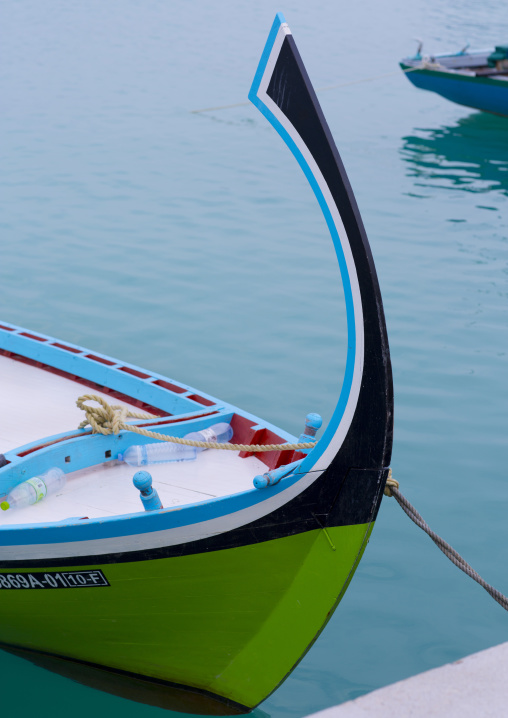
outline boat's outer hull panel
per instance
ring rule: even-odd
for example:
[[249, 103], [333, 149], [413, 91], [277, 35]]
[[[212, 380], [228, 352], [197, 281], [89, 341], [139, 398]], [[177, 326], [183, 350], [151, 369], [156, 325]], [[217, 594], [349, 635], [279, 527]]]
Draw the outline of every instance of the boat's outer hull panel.
[[401, 69], [412, 71], [406, 73], [409, 81], [418, 88], [434, 92], [455, 103], [483, 111], [508, 117], [508, 81], [504, 80], [462, 75], [458, 73], [442, 72], [435, 70], [412, 70], [411, 66], [401, 63]]
[[[373, 523], [312, 531], [242, 547], [172, 558], [97, 566], [72, 567], [72, 570], [101, 570], [110, 585], [78, 588], [15, 588], [22, 584], [16, 574], [22, 573], [29, 583], [30, 575], [40, 583], [45, 582], [44, 569], [0, 572], [2, 611], [10, 619], [0, 624], [0, 643], [69, 658], [196, 689], [248, 710], [254, 707], [276, 688], [294, 666], [295, 656], [301, 657], [322, 629], [342, 595], [363, 552]], [[59, 568], [51, 567], [52, 576]]]

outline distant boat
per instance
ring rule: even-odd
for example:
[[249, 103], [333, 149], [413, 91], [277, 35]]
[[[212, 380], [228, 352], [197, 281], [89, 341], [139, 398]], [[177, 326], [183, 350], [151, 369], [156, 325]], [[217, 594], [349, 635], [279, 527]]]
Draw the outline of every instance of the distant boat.
[[469, 51], [467, 47], [456, 53], [422, 56], [420, 46], [415, 56], [403, 59], [400, 64], [408, 79], [418, 88], [434, 92], [453, 102], [469, 107], [499, 115], [508, 116], [508, 45], [501, 45], [494, 49]]
[[[251, 711], [287, 677], [323, 629], [347, 589], [372, 532], [388, 474], [392, 448], [393, 394], [389, 347], [380, 292], [372, 255], [349, 181], [288, 26], [280, 14], [275, 18], [249, 97], [284, 139], [307, 177], [323, 212], [334, 242], [343, 283], [348, 327], [346, 371], [335, 411], [317, 445], [291, 448], [290, 443], [311, 443], [319, 421], [313, 416], [299, 439], [238, 408], [177, 381], [74, 344], [4, 322], [0, 326], [0, 498], [6, 510], [0, 513], [0, 647], [77, 680], [133, 698], [199, 714], [236, 714]], [[107, 435], [76, 427], [82, 418], [75, 399], [90, 392], [129, 409], [153, 414], [130, 424], [177, 438], [226, 422], [243, 450], [200, 452], [195, 460], [148, 466], [163, 509], [145, 486], [145, 509], [132, 482], [134, 471], [120, 458], [133, 445], [154, 445], [155, 441], [126, 429]], [[8, 500], [16, 486], [54, 469], [54, 476], [66, 474], [66, 485], [32, 505], [13, 509]], [[252, 306], [245, 320], [263, 321]], [[291, 238], [281, 230], [281, 240], [291, 253]], [[265, 453], [253, 453], [257, 446], [276, 446]], [[34, 478], [34, 487], [44, 495], [44, 487]], [[320, 371], [318, 355], [312, 371]]]

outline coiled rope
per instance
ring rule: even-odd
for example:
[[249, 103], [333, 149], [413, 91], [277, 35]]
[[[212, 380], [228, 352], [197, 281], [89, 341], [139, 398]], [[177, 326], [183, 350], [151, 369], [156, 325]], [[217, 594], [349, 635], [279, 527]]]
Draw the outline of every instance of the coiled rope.
[[384, 492], [385, 495], [394, 497], [407, 516], [428, 535], [440, 550], [461, 570], [485, 589], [491, 596], [496, 601], [506, 610], [508, 610], [508, 598], [489, 584], [446, 542], [433, 531], [430, 528], [423, 518], [402, 494], [399, 490], [399, 483], [392, 476], [391, 468], [389, 474]]
[[[276, 451], [297, 450], [313, 448], [317, 442], [256, 445], [209, 442], [192, 440], [171, 436], [148, 430], [136, 425], [126, 423], [126, 418], [143, 419], [151, 419], [160, 418], [148, 413], [131, 411], [128, 406], [111, 405], [98, 395], [92, 394], [80, 396], [76, 402], [77, 407], [85, 412], [86, 417], [77, 428], [81, 429], [90, 424], [93, 433], [99, 433], [104, 435], [117, 434], [121, 431], [127, 431], [134, 432], [143, 436], [163, 441], [206, 449], [211, 448], [223, 450], [242, 451], [253, 453]], [[94, 401], [101, 405], [96, 407], [87, 405], [84, 401]]]

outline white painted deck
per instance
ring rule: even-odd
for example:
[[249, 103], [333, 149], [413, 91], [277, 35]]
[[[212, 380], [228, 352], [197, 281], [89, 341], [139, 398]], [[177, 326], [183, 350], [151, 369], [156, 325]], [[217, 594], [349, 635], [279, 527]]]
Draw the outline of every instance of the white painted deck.
[[457, 661], [383, 688], [349, 702], [313, 714], [311, 718], [393, 718], [397, 716], [415, 718], [501, 718], [508, 715], [507, 689], [508, 681], [508, 642]]
[[[84, 394], [98, 394], [110, 403], [124, 405], [128, 404], [74, 381], [35, 367], [0, 355], [0, 409], [1, 413], [0, 428], [0, 454], [41, 438], [76, 429], [84, 418], [84, 413], [76, 405], [77, 398]], [[132, 406], [133, 409], [139, 411], [137, 407]]]
[[255, 475], [264, 473], [266, 466], [255, 457], [239, 458], [237, 452], [208, 450], [200, 453], [194, 461], [179, 462], [142, 467], [131, 467], [122, 462], [112, 461], [92, 468], [67, 474], [67, 483], [61, 492], [49, 496], [38, 504], [18, 510], [0, 512], [0, 526], [24, 523], [34, 523], [63, 520], [72, 517], [82, 517], [95, 518], [144, 511], [138, 491], [132, 484], [132, 476], [141, 468], [152, 474], [153, 483], [165, 508], [198, 502], [219, 496], [223, 496], [254, 488], [252, 482]]
[[[1, 398], [0, 454], [50, 435], [77, 429], [85, 414], [76, 407], [76, 398], [85, 393], [98, 393], [76, 382], [5, 357], [0, 356], [0, 394]], [[38, 504], [19, 510], [0, 511], [0, 526], [27, 523], [58, 521], [73, 517], [96, 518], [143, 511], [138, 490], [132, 485], [132, 478], [138, 469], [117, 461], [111, 461], [88, 469], [67, 474], [67, 483], [60, 493], [49, 496]], [[218, 450], [207, 450], [198, 454], [196, 460], [148, 466], [143, 468], [149, 471], [164, 507], [184, 505], [251, 489], [253, 477], [266, 471], [266, 465], [254, 457], [240, 458], [237, 452]], [[114, 398], [114, 404], [126, 404]], [[112, 402], [112, 398], [102, 394], [107, 401]]]

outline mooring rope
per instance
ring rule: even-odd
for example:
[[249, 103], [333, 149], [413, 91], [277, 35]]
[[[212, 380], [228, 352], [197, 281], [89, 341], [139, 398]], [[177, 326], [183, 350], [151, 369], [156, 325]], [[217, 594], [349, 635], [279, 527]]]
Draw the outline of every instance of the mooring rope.
[[[117, 434], [121, 431], [130, 431], [153, 439], [206, 449], [212, 448], [221, 450], [242, 451], [253, 453], [276, 451], [297, 450], [313, 448], [317, 442], [256, 445], [209, 442], [191, 440], [167, 435], [147, 430], [135, 425], [126, 423], [126, 418], [145, 419], [153, 419], [160, 418], [148, 413], [134, 412], [125, 406], [111, 405], [98, 395], [91, 394], [79, 397], [76, 402], [79, 409], [85, 411], [86, 417], [77, 428], [81, 429], [90, 424], [93, 433], [100, 433], [104, 435]], [[85, 401], [96, 401], [101, 406], [95, 407], [87, 405]]]
[[430, 528], [423, 518], [402, 494], [399, 490], [399, 483], [393, 477], [390, 469], [384, 493], [388, 496], [393, 496], [409, 518], [427, 534], [441, 551], [460, 569], [485, 589], [491, 596], [496, 601], [506, 610], [508, 610], [508, 598], [489, 584], [446, 542], [433, 531]]
[[[350, 81], [343, 83], [317, 88], [315, 93], [326, 91], [333, 89], [341, 88], [385, 78], [398, 75], [402, 72], [406, 74], [423, 68], [419, 66], [405, 69], [400, 69], [396, 71], [375, 76]], [[249, 101], [235, 103], [219, 106], [210, 107], [193, 110], [190, 112], [193, 114], [198, 114], [215, 111], [222, 110], [251, 105]]]

